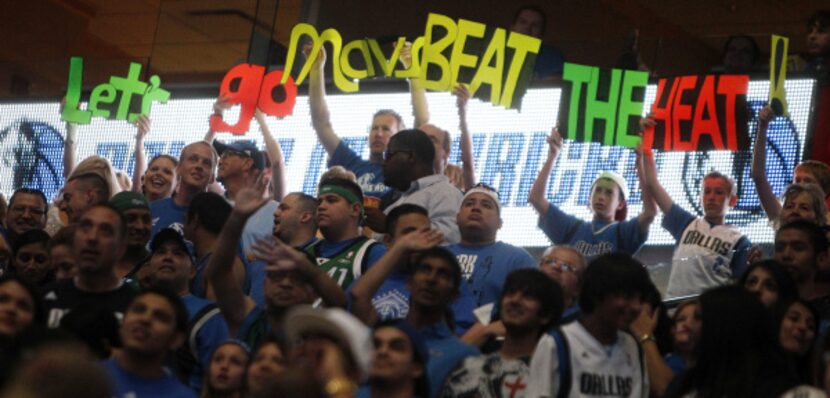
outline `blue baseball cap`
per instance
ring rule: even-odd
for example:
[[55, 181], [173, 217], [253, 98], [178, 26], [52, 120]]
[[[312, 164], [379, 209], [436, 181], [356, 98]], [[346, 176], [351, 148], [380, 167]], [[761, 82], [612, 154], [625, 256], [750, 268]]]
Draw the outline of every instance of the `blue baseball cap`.
[[222, 156], [223, 153], [229, 150], [231, 151], [252, 159], [254, 168], [262, 171], [265, 167], [265, 156], [263, 152], [258, 149], [253, 141], [243, 140], [239, 140], [226, 144], [222, 143], [214, 139], [213, 146], [219, 156]]

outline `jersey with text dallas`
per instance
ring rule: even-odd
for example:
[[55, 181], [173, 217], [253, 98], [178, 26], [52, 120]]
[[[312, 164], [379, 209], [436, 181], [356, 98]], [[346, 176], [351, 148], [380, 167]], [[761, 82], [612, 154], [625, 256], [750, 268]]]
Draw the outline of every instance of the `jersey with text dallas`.
[[[571, 385], [568, 397], [649, 397], [648, 378], [638, 344], [631, 335], [618, 331], [616, 343], [610, 346], [604, 346], [591, 335], [577, 320], [560, 328], [567, 342], [570, 359]], [[557, 346], [553, 337], [546, 333], [540, 340], [531, 359], [529, 384], [525, 393], [526, 397], [545, 397], [556, 398], [562, 385], [558, 360]]]
[[707, 288], [727, 284], [737, 276], [733, 274], [732, 263], [736, 246], [743, 235], [736, 227], [729, 225], [711, 225], [705, 220], [701, 218], [696, 218], [687, 225], [677, 243], [672, 260], [672, 266], [667, 289], [667, 297], [675, 297], [696, 294]]

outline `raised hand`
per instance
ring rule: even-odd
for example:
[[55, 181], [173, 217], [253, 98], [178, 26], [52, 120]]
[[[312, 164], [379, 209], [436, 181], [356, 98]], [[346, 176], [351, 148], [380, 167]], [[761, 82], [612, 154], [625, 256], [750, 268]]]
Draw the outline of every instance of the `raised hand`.
[[[322, 68], [324, 67], [327, 57], [325, 47], [321, 46], [317, 55], [317, 57], [312, 64], [313, 68], [311, 69]], [[306, 59], [309, 57], [313, 48], [313, 43], [308, 43], [303, 46], [302, 52]]]
[[286, 244], [279, 239], [270, 236], [269, 238], [258, 240], [251, 246], [251, 253], [255, 259], [259, 259], [266, 262], [266, 272], [295, 270], [303, 266], [313, 266], [307, 256], [298, 250]]
[[456, 96], [456, 104], [458, 111], [459, 115], [466, 115], [467, 106], [470, 96], [469, 91], [466, 86], [462, 84], [458, 84], [454, 89], [452, 93]]
[[233, 106], [233, 104], [229, 102], [231, 98], [226, 96], [219, 96], [213, 105], [213, 114], [215, 115], [222, 116], [225, 111]]
[[398, 246], [406, 251], [419, 251], [429, 249], [439, 245], [443, 242], [444, 236], [439, 230], [430, 228], [411, 232], [401, 236], [396, 239], [395, 246]]
[[234, 207], [232, 211], [237, 215], [247, 218], [255, 212], [269, 200], [264, 194], [270, 182], [270, 178], [262, 173], [257, 179], [252, 187], [245, 187], [236, 194]]
[[412, 44], [411, 42], [405, 42], [401, 50], [399, 57], [399, 61], [404, 67], [404, 69], [409, 69], [412, 64], [412, 54], [411, 50]]
[[141, 114], [133, 123], [137, 126], [137, 131], [136, 140], [143, 140], [149, 132], [151, 128], [151, 122], [150, 118], [146, 115]]
[[759, 122], [765, 124], [767, 124], [775, 118], [775, 114], [771, 107], [769, 106], [764, 106], [759, 112]]
[[556, 127], [551, 129], [551, 134], [545, 139], [549, 146], [549, 157], [554, 158], [558, 155], [561, 150], [563, 143], [563, 138]]

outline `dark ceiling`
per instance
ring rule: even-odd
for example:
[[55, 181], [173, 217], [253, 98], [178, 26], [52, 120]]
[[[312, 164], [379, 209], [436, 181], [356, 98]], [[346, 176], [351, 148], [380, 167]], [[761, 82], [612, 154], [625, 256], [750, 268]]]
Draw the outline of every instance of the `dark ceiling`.
[[[128, 62], [139, 62], [161, 76], [163, 83], [212, 87], [217, 85], [225, 71], [235, 64], [247, 59], [252, 33], [265, 40], [269, 37], [287, 47], [291, 26], [305, 20], [321, 28], [334, 27], [347, 39], [401, 35], [413, 37], [422, 33], [428, 11], [498, 26], [508, 25], [518, 3], [494, 0], [356, 0], [350, 1], [310, 0], [13, 0], [5, 4], [0, 29], [4, 42], [0, 49], [0, 98], [58, 96], [65, 89], [69, 55], [81, 55], [86, 59], [85, 78], [88, 83], [99, 82], [111, 75], [125, 74]], [[548, 25], [545, 40], [561, 49], [569, 61], [611, 67], [619, 55], [626, 36], [634, 29], [639, 29], [641, 56], [658, 75], [701, 73], [718, 63], [725, 40], [730, 34], [739, 33], [755, 37], [765, 54], [768, 50], [770, 33], [791, 37], [790, 53], [798, 53], [804, 49], [805, 20], [822, 2], [814, 0], [705, 0], [693, 1], [627, 0], [555, 0], [537, 3], [548, 13]]]

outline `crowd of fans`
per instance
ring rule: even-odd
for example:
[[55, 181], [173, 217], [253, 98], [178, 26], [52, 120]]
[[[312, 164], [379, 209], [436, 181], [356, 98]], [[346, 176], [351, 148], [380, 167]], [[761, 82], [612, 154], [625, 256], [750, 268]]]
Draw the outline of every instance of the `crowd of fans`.
[[[410, 79], [416, 129], [406, 129], [400, 115], [389, 109], [375, 113], [369, 134], [370, 159], [362, 159], [338, 137], [329, 119], [323, 72], [327, 56], [323, 49], [311, 68], [309, 98], [314, 128], [332, 167], [319, 182], [316, 195], [285, 191], [282, 151], [260, 113], [256, 114], [267, 150], [246, 142], [221, 143], [212, 132], [176, 153], [144, 160], [143, 141], [152, 125], [143, 115], [137, 123], [135, 176], [118, 175], [106, 159], [94, 155], [74, 165], [75, 126], [67, 125], [65, 186], [52, 204], [39, 189], [18, 188], [9, 199], [0, 236], [0, 383], [4, 396], [231, 397], [299, 396], [308, 397], [737, 397], [820, 396], [830, 389], [830, 259], [828, 255], [830, 166], [810, 159], [798, 165], [781, 203], [773, 193], [765, 174], [765, 130], [774, 115], [768, 107], [760, 112], [751, 175], [776, 237], [771, 257], [751, 245], [740, 229], [724, 222], [737, 199], [735, 182], [727, 175], [710, 171], [700, 185], [702, 215], [692, 214], [675, 204], [659, 182], [652, 152], [638, 148], [636, 164], [643, 204], [641, 214], [629, 218], [626, 202], [631, 192], [622, 176], [606, 170], [592, 183], [589, 221], [568, 214], [548, 200], [547, 181], [564, 141], [555, 128], [548, 137], [549, 153], [529, 194], [529, 202], [539, 214], [539, 228], [554, 244], [537, 260], [525, 250], [496, 239], [503, 222], [499, 192], [475, 180], [472, 145], [466, 126], [467, 89], [457, 88], [462, 165], [449, 165], [450, 132], [431, 124], [424, 90], [418, 79]], [[677, 240], [665, 300], [634, 253], [644, 245], [658, 209], [664, 214], [662, 226]], [[810, 19], [809, 47], [820, 61], [830, 55], [830, 11]], [[538, 36], [545, 26], [534, 8], [520, 9], [513, 27]], [[213, 108], [220, 117], [230, 104], [220, 97]], [[726, 45], [740, 52], [742, 37]], [[550, 57], [563, 58], [554, 48]]]

